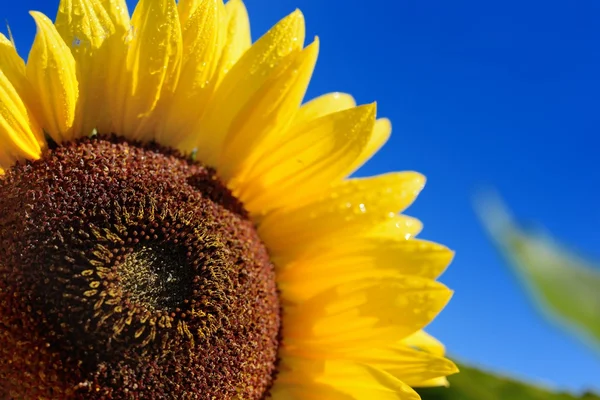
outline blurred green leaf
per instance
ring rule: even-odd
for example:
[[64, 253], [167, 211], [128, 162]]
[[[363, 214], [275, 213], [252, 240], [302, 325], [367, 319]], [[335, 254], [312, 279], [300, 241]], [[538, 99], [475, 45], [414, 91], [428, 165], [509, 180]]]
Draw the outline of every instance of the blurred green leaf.
[[500, 377], [472, 368], [463, 365], [459, 365], [460, 373], [449, 377], [450, 388], [429, 388], [417, 390], [424, 400], [600, 400], [600, 396], [590, 393], [580, 396], [576, 396], [565, 393], [553, 393], [549, 391], [506, 378]]
[[588, 261], [569, 251], [546, 234], [526, 230], [516, 223], [498, 197], [490, 196], [478, 204], [480, 217], [497, 246], [517, 272], [543, 312], [556, 320], [562, 325], [585, 340], [597, 349], [600, 349], [600, 268], [594, 266]]

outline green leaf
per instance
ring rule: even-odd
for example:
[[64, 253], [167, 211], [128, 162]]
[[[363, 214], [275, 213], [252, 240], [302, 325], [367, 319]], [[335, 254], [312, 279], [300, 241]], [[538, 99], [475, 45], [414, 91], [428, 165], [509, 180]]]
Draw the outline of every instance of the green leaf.
[[417, 389], [423, 400], [600, 400], [600, 396], [590, 393], [585, 394], [581, 396], [577, 396], [565, 393], [554, 393], [547, 390], [506, 378], [501, 377], [462, 365], [458, 365], [461, 371], [459, 374], [449, 377], [450, 388], [435, 388]]
[[513, 267], [542, 311], [572, 333], [577, 335], [596, 349], [600, 349], [600, 268], [569, 251], [546, 234], [526, 230], [515, 222], [506, 208], [496, 196], [490, 196], [478, 204], [479, 214], [491, 237], [497, 246]]

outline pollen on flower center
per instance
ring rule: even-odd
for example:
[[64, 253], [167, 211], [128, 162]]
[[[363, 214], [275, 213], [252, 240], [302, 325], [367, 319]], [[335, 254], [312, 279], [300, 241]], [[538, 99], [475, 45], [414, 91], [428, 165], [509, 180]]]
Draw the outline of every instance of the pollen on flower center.
[[144, 245], [134, 249], [117, 267], [118, 280], [123, 290], [132, 302], [142, 305], [150, 310], [160, 310], [172, 312], [183, 306], [186, 299], [189, 299], [192, 291], [193, 270], [187, 267], [183, 256], [171, 248], [157, 245]]
[[13, 167], [0, 181], [0, 357], [4, 361], [0, 366], [0, 392], [16, 398], [47, 398], [124, 399], [133, 393], [140, 398], [261, 399], [269, 389], [275, 369], [280, 324], [279, 303], [273, 267], [266, 250], [241, 204], [236, 200], [210, 169], [183, 159], [175, 153], [155, 145], [140, 145], [110, 136], [69, 142], [48, 151], [41, 160]]

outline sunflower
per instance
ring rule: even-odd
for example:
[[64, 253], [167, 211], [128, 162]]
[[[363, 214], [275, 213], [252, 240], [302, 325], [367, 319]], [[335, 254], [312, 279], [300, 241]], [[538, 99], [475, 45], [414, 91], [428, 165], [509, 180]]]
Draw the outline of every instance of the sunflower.
[[391, 173], [369, 178], [346, 178], [384, 145], [392, 129], [389, 120], [376, 118], [375, 104], [357, 106], [349, 94], [333, 93], [302, 103], [318, 55], [318, 39], [304, 48], [304, 19], [299, 11], [292, 12], [252, 45], [246, 9], [240, 0], [141, 0], [130, 17], [124, 0], [61, 0], [54, 25], [44, 14], [32, 12], [38, 31], [25, 65], [10, 39], [0, 37], [0, 399], [265, 399], [419, 399], [411, 387], [441, 385], [457, 368], [444, 357], [444, 347], [422, 330], [448, 302], [452, 292], [436, 281], [454, 254], [444, 246], [414, 238], [421, 229], [420, 221], [401, 214], [424, 186], [424, 176], [414, 172]]

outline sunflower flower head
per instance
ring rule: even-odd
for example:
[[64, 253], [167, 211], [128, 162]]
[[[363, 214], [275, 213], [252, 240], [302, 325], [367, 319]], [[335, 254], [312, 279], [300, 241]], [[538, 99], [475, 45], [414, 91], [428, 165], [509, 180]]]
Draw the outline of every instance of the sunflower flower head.
[[253, 44], [246, 9], [240, 0], [140, 0], [131, 17], [124, 0], [61, 0], [55, 23], [39, 12], [31, 12], [38, 30], [26, 64], [6, 37], [0, 34], [0, 396], [7, 399], [174, 399], [419, 399], [412, 387], [442, 385], [457, 368], [444, 357], [444, 347], [422, 330], [446, 304], [452, 293], [435, 280], [451, 261], [453, 253], [444, 246], [416, 238], [422, 223], [400, 213], [412, 203], [424, 185], [424, 176], [414, 172], [391, 173], [369, 178], [347, 178], [383, 145], [392, 131], [388, 119], [377, 119], [375, 104], [357, 105], [349, 94], [333, 93], [302, 103], [318, 56], [319, 39], [306, 46], [302, 12], [292, 12]]

